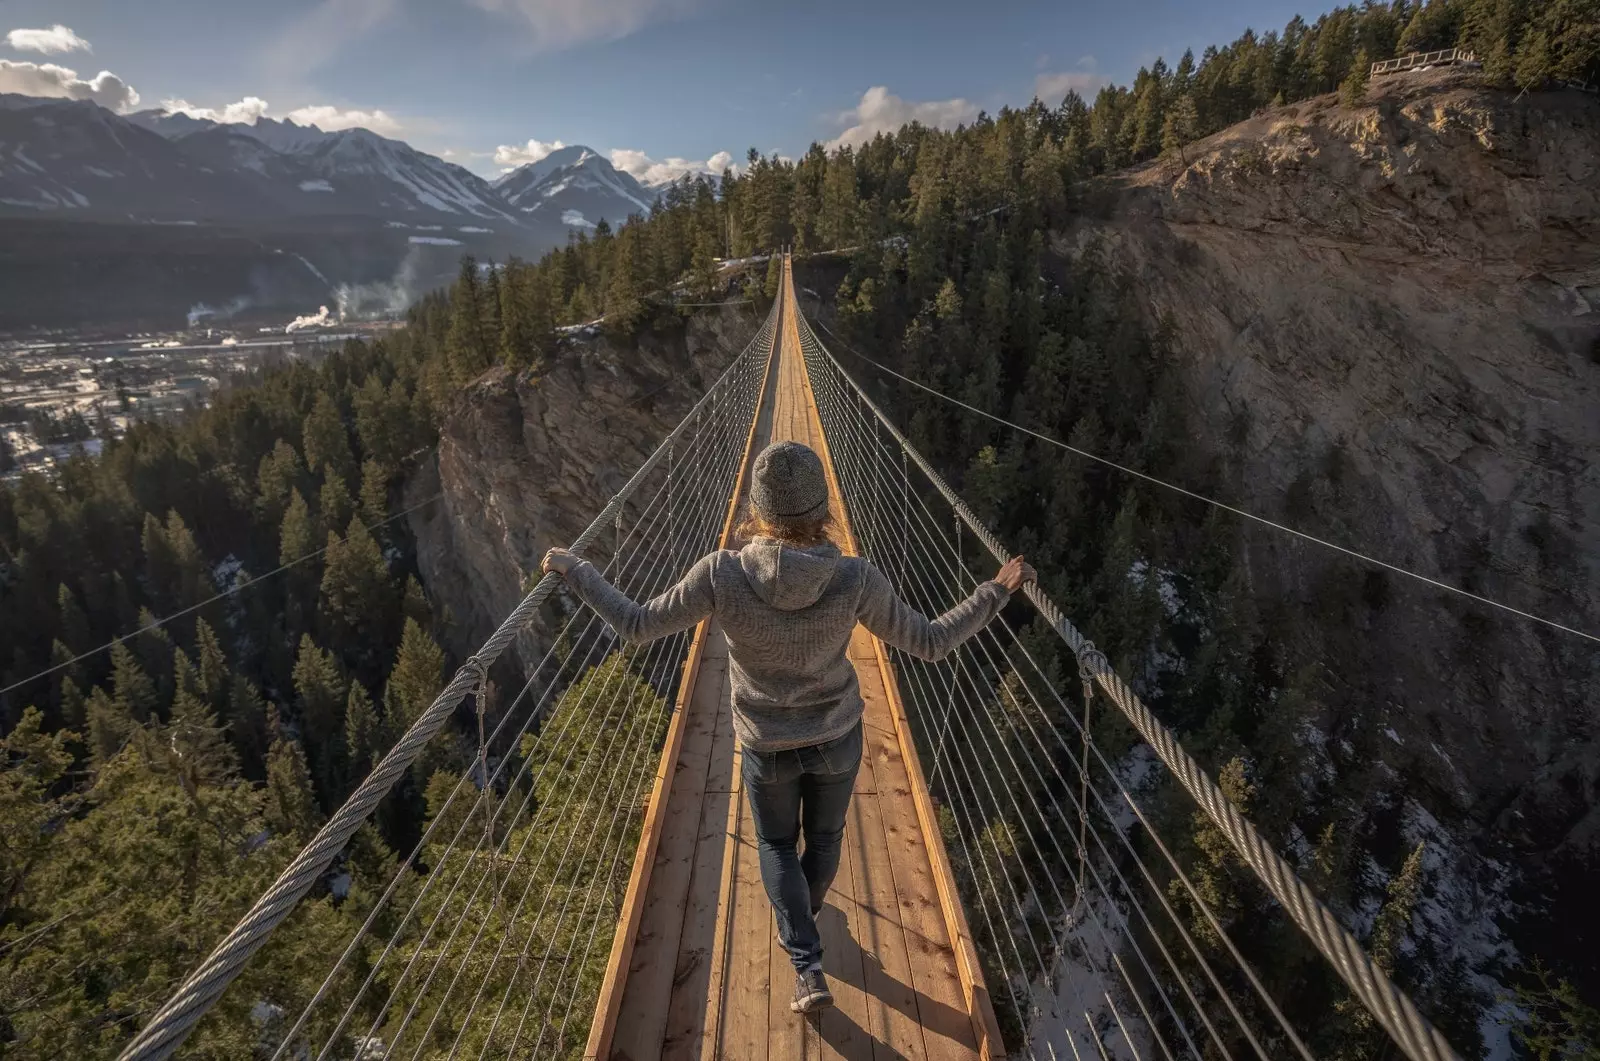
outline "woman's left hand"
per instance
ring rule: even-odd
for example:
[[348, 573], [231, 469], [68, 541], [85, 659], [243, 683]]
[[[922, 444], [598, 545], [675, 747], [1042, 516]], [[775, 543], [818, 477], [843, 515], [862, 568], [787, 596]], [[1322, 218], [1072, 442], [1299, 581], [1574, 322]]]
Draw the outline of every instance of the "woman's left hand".
[[565, 577], [576, 564], [580, 562], [580, 558], [570, 551], [564, 548], [557, 547], [549, 550], [545, 555], [541, 564], [541, 571], [546, 574], [554, 572]]

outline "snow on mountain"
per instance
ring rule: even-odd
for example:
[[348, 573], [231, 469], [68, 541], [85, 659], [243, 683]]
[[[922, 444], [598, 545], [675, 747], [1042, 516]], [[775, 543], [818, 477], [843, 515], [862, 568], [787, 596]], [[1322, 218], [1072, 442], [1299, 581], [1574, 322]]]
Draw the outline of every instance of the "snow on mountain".
[[591, 228], [603, 219], [615, 227], [633, 213], [648, 213], [656, 196], [631, 175], [615, 168], [604, 156], [580, 144], [557, 150], [538, 162], [526, 164], [498, 178], [492, 187], [525, 218], [546, 221], [558, 220], [569, 226]]
[[21, 216], [89, 215], [154, 220], [225, 216], [258, 217], [268, 206], [235, 176], [184, 153], [175, 144], [88, 101], [34, 98], [0, 93], [0, 213]]

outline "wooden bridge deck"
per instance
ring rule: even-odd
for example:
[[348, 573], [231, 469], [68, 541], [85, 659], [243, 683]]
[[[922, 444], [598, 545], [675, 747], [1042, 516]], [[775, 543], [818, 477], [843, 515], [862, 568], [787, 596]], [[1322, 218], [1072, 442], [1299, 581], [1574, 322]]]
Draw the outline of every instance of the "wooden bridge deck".
[[[665, 1059], [965, 1059], [1000, 1055], [992, 1015], [971, 948], [919, 767], [906, 759], [912, 750], [893, 676], [876, 640], [858, 626], [850, 651], [866, 704], [864, 758], [847, 824], [841, 870], [819, 921], [836, 1007], [807, 1019], [788, 1011], [794, 972], [776, 937], [775, 920], [762, 885], [752, 820], [739, 786], [739, 748], [731, 727], [726, 643], [714, 626], [702, 632], [699, 661], [691, 660], [692, 685], [681, 698], [641, 844], [586, 1055], [630, 1061]], [[785, 266], [780, 338], [746, 462], [769, 441], [795, 438], [829, 458], [800, 350], [789, 269]], [[844, 512], [834, 483], [835, 512]]]

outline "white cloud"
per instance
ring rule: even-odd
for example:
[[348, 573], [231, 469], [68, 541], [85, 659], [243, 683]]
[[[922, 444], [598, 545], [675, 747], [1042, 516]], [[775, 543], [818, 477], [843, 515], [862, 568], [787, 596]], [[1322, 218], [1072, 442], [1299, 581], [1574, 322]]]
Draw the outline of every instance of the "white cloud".
[[162, 109], [168, 114], [183, 114], [191, 118], [209, 120], [226, 124], [244, 123], [252, 125], [265, 114], [269, 106], [266, 100], [253, 96], [247, 96], [240, 100], [226, 105], [221, 110], [196, 106], [183, 99], [167, 99], [162, 101]]
[[79, 50], [87, 52], [92, 51], [89, 42], [80, 37], [70, 28], [59, 23], [47, 29], [13, 29], [6, 35], [6, 42], [11, 48], [21, 51], [33, 51], [46, 54], [64, 53]]
[[1078, 69], [1068, 71], [1042, 72], [1036, 76], [1034, 84], [1034, 96], [1051, 107], [1060, 103], [1068, 91], [1075, 91], [1085, 97], [1090, 97], [1110, 80], [1096, 69], [1096, 59], [1092, 56], [1085, 56], [1078, 61]]
[[874, 86], [867, 90], [856, 107], [839, 115], [838, 122], [851, 124], [838, 136], [825, 145], [830, 151], [844, 145], [857, 146], [868, 142], [880, 132], [889, 133], [912, 121], [936, 128], [951, 128], [974, 119], [979, 111], [978, 106], [963, 98], [935, 101], [911, 102], [891, 94], [885, 86]]
[[487, 12], [520, 17], [532, 31], [534, 48], [541, 51], [556, 51], [588, 43], [612, 41], [629, 35], [648, 24], [680, 17], [700, 6], [701, 0], [468, 0], [475, 6]]
[[79, 79], [76, 71], [53, 64], [38, 64], [0, 59], [0, 92], [10, 92], [33, 96], [90, 100], [109, 109], [121, 112], [132, 110], [139, 102], [139, 94], [118, 76], [108, 71], [102, 71], [90, 80]]
[[721, 151], [702, 161], [673, 157], [660, 160], [653, 159], [641, 151], [629, 149], [613, 149], [609, 154], [611, 163], [618, 169], [630, 174], [647, 186], [657, 186], [670, 183], [690, 174], [720, 175], [732, 162], [733, 157], [729, 152]]
[[388, 113], [380, 109], [371, 110], [343, 109], [329, 105], [313, 105], [298, 108], [288, 113], [286, 117], [300, 125], [315, 125], [326, 132], [357, 128], [364, 128], [379, 134], [392, 135], [402, 131], [402, 123]]
[[511, 168], [540, 161], [555, 151], [564, 148], [565, 144], [559, 140], [546, 142], [530, 138], [525, 145], [500, 145], [494, 150], [493, 159], [496, 165]]
[[289, 23], [266, 48], [264, 57], [269, 68], [279, 77], [300, 78], [320, 69], [341, 53], [348, 44], [369, 32], [390, 17], [398, 7], [398, 0], [323, 0], [316, 7]]

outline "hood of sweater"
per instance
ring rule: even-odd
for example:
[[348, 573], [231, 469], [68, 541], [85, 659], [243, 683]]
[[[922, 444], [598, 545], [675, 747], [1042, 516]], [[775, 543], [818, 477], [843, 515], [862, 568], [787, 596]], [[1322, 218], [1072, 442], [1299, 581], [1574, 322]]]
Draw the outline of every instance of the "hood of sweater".
[[774, 539], [756, 538], [740, 551], [741, 568], [757, 596], [771, 607], [785, 611], [797, 611], [816, 603], [830, 582], [841, 554], [837, 546], [827, 543], [803, 549], [784, 545]]

